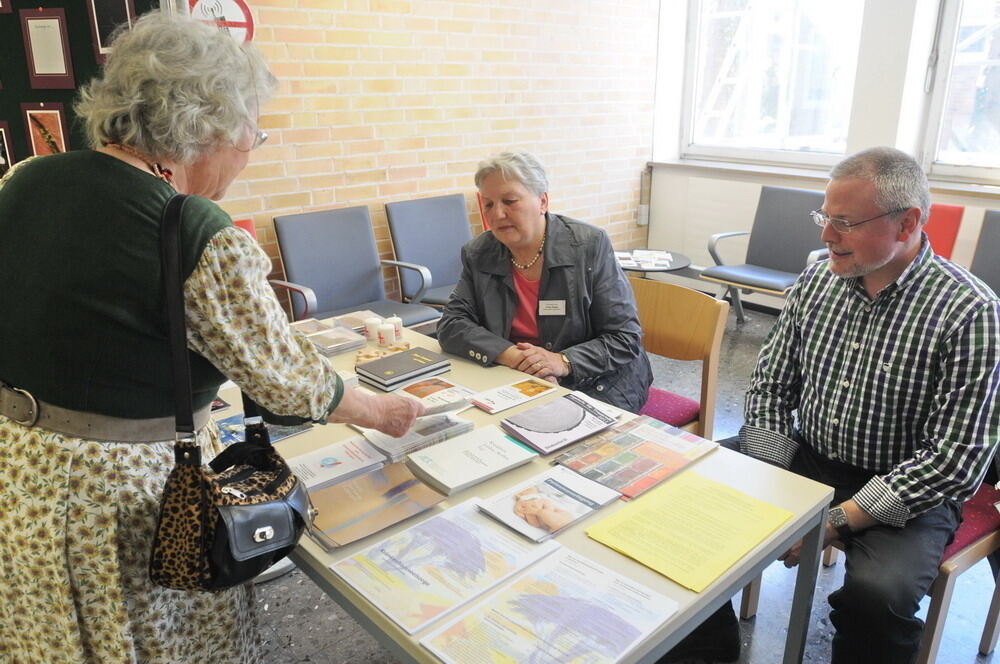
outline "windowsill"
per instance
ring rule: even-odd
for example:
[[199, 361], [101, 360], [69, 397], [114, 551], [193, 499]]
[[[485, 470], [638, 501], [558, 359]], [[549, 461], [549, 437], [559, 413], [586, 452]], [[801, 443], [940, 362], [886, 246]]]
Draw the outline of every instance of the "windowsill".
[[[762, 177], [795, 178], [823, 184], [828, 178], [828, 168], [780, 166], [769, 164], [757, 164], [734, 162], [684, 159], [684, 160], [650, 161], [646, 165], [655, 168], [664, 168], [681, 172], [686, 171], [704, 177], [715, 175], [727, 177], [753, 175]], [[1000, 195], [1000, 185], [977, 184], [964, 181], [930, 178], [931, 192], [967, 196], [979, 196], [994, 199]]]
[[996, 185], [978, 184], [960, 181], [935, 178], [929, 178], [931, 191], [951, 194], [981, 196], [992, 198], [1000, 197], [1000, 186]]
[[712, 174], [725, 175], [745, 175], [750, 174], [764, 176], [773, 176], [787, 178], [796, 178], [820, 182], [826, 182], [828, 169], [824, 167], [819, 168], [780, 166], [769, 164], [758, 164], [733, 162], [685, 159], [683, 160], [651, 161], [646, 165], [656, 168], [664, 168], [681, 171], [690, 171], [703, 176]]

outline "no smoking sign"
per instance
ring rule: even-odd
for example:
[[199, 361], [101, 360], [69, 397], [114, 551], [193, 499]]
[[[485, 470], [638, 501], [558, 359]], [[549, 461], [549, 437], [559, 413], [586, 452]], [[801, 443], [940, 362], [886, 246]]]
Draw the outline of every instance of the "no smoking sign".
[[251, 41], [254, 33], [254, 22], [249, 8], [244, 0], [189, 0], [190, 13], [194, 18], [217, 26], [221, 30], [228, 33], [236, 40], [241, 43]]

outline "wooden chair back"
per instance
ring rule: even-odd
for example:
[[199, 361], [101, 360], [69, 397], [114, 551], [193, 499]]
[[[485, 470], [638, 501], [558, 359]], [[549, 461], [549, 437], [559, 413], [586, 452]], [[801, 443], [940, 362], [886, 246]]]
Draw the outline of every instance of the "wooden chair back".
[[644, 334], [643, 343], [648, 352], [672, 359], [689, 361], [698, 360], [702, 361], [702, 371], [700, 397], [701, 412], [693, 432], [704, 437], [710, 437], [714, 418], [716, 387], [722, 340], [730, 304], [689, 288], [656, 280], [630, 277], [630, 282], [636, 299], [640, 322]]

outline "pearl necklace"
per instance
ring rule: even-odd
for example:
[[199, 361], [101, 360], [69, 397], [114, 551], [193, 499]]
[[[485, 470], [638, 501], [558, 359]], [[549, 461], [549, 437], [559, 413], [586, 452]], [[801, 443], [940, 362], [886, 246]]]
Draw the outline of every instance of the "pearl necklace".
[[115, 143], [108, 143], [104, 146], [117, 149], [138, 159], [146, 165], [154, 176], [162, 180], [176, 190], [176, 187], [172, 180], [173, 172], [169, 168], [165, 168], [159, 163], [152, 160], [134, 148], [125, 144]]
[[516, 267], [522, 270], [530, 269], [538, 260], [542, 254], [546, 238], [544, 234], [541, 243], [535, 255], [530, 262], [523, 264], [517, 262], [512, 253], [510, 259], [511, 263]]

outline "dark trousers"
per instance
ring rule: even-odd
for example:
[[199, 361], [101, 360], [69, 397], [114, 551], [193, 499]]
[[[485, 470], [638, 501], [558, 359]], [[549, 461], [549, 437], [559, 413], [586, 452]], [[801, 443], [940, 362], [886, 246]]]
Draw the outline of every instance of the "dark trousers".
[[[960, 520], [961, 506], [953, 501], [947, 501], [911, 519], [902, 528], [880, 525], [867, 529], [853, 537], [847, 545], [844, 586], [828, 597], [831, 608], [830, 619], [836, 630], [833, 640], [832, 664], [907, 664], [915, 660], [923, 629], [923, 621], [915, 616], [921, 601], [936, 577], [943, 550], [951, 540]], [[835, 488], [834, 505], [851, 498], [874, 474], [821, 456], [807, 444], [802, 442], [789, 470]]]

